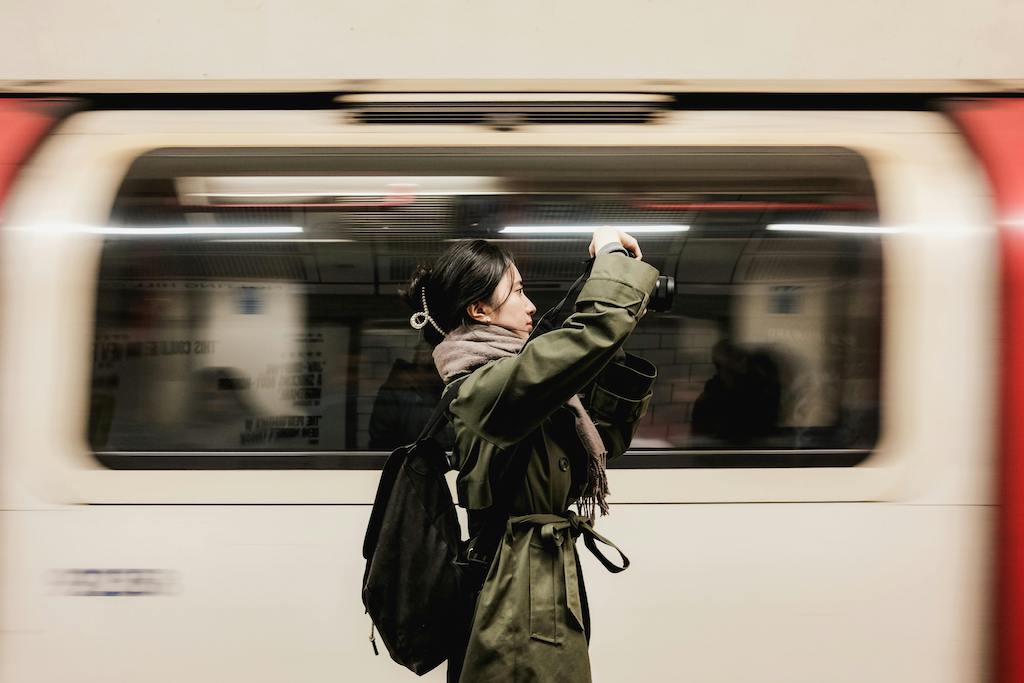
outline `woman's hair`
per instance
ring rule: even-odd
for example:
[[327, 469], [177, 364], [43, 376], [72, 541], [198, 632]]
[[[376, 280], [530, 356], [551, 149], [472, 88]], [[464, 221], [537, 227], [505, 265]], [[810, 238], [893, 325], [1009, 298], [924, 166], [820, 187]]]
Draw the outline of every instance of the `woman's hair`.
[[[427, 306], [430, 316], [446, 334], [462, 324], [472, 322], [466, 312], [467, 306], [478, 301], [489, 301], [502, 278], [514, 262], [512, 256], [502, 246], [480, 239], [458, 241], [453, 244], [430, 266], [419, 266], [414, 273], [408, 287], [399, 291], [402, 298], [416, 311], [423, 311], [422, 295], [425, 289]], [[428, 322], [422, 329], [426, 341], [435, 346], [443, 340], [444, 336]]]

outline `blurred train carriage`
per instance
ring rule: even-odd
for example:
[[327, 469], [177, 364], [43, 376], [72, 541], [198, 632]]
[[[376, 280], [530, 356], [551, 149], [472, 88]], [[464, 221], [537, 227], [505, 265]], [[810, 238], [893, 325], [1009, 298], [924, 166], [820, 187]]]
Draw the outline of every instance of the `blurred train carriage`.
[[0, 153], [10, 172], [0, 178], [0, 402], [2, 680], [6, 681], [127, 680], [407, 680], [406, 671], [370, 654], [359, 598], [360, 540], [384, 454], [415, 435], [443, 387], [396, 291], [416, 266], [461, 237], [501, 240], [516, 256], [529, 294], [543, 311], [578, 274], [592, 228], [615, 224], [638, 237], [647, 260], [678, 283], [672, 310], [646, 316], [626, 346], [660, 368], [654, 398], [630, 449], [611, 473], [613, 512], [600, 525], [634, 560], [620, 577], [591, 570], [595, 680], [788, 681], [966, 681], [998, 672], [1015, 681], [1019, 526], [998, 524], [998, 508], [1012, 518], [1018, 443], [1012, 397], [1023, 385], [1014, 315], [1024, 258], [1006, 211], [1024, 196], [1024, 107], [1018, 98], [920, 99], [911, 107], [803, 107], [693, 108], [670, 95], [351, 96], [328, 108], [224, 109], [197, 98], [192, 108], [15, 97], [0, 100]]

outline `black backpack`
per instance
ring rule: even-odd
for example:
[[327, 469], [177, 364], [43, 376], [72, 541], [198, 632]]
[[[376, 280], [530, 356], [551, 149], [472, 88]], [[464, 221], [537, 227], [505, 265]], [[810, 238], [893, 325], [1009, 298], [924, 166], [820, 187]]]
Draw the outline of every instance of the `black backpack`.
[[[370, 640], [377, 654], [373, 628], [377, 630], [393, 660], [421, 676], [444, 662], [459, 642], [464, 615], [460, 608], [469, 592], [479, 589], [494, 551], [489, 534], [480, 534], [467, 544], [461, 541], [461, 528], [444, 474], [451, 468], [444, 450], [434, 437], [446, 422], [447, 410], [465, 376], [450, 383], [415, 443], [396, 449], [387, 460], [381, 476], [363, 544], [363, 556], [366, 560], [362, 591], [363, 603], [372, 620]], [[525, 474], [525, 459], [512, 457], [510, 469]], [[502, 484], [520, 481], [510, 470]], [[502, 501], [511, 496], [500, 495]]]

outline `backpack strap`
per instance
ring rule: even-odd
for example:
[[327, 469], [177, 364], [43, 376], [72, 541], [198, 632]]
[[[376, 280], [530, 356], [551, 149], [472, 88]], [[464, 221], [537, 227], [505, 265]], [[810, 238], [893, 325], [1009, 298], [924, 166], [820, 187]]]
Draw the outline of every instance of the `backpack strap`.
[[460, 386], [468, 377], [470, 373], [466, 373], [447, 384], [429, 419], [428, 419], [416, 441], [417, 445], [418, 444], [431, 438], [441, 429], [447, 421], [447, 411], [453, 401], [456, 397]]
[[524, 345], [528, 344], [535, 338], [545, 333], [560, 327], [574, 308], [579, 294], [591, 274], [595, 258], [591, 258], [585, 263], [583, 273], [569, 288], [564, 298], [544, 313], [538, 321]]

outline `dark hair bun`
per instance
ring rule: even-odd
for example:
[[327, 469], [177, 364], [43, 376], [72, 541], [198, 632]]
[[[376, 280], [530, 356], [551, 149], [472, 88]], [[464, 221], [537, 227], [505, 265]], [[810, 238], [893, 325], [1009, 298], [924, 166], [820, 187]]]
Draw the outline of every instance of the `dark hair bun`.
[[400, 297], [414, 310], [422, 310], [421, 291], [429, 283], [432, 272], [432, 267], [424, 265], [418, 265], [412, 275], [408, 286], [399, 290]]

